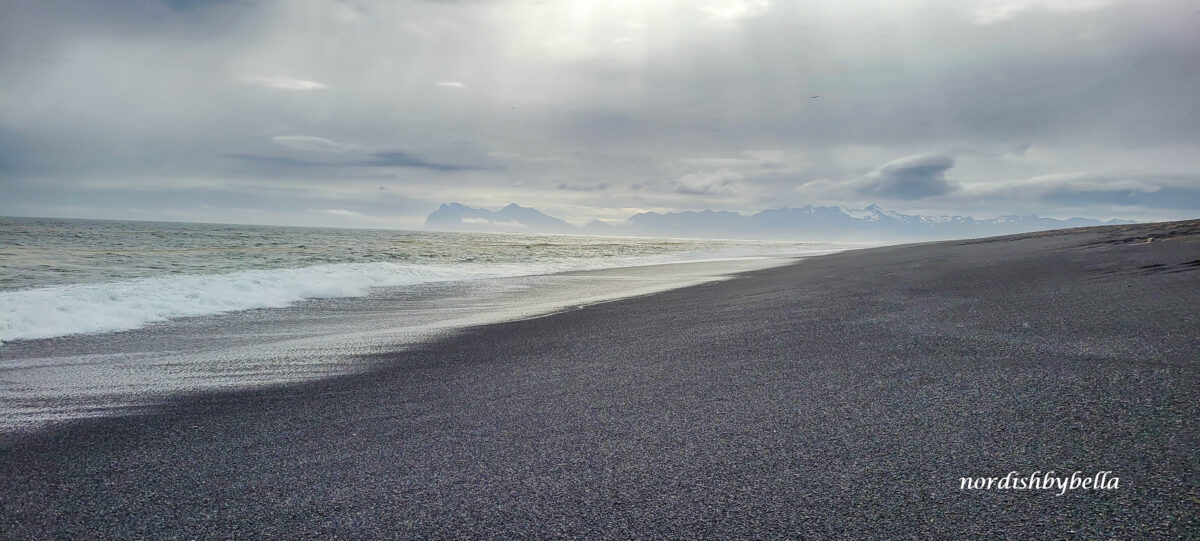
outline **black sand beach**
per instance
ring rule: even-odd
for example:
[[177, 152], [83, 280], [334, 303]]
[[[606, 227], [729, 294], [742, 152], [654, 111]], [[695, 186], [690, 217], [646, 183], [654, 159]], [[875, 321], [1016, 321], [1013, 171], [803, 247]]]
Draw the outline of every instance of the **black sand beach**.
[[[1200, 528], [1200, 221], [1036, 233], [1011, 237], [871, 249], [818, 257], [726, 281], [600, 304], [536, 319], [473, 328], [416, 350], [387, 356], [372, 373], [278, 389], [187, 398], [144, 416], [81, 422], [49, 432], [8, 438], [0, 455], [1, 530], [4, 538], [710, 538], [1197, 538]], [[1121, 480], [1116, 490], [963, 491], [958, 478], [1053, 471], [1057, 474], [1110, 472]]]

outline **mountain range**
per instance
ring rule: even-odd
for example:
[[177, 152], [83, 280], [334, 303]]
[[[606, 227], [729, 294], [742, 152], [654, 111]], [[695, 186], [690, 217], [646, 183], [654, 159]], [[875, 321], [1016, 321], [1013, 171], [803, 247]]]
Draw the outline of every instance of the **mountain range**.
[[493, 232], [514, 232], [579, 234], [584, 233], [580, 228], [560, 219], [549, 216], [535, 209], [514, 204], [510, 204], [498, 211], [470, 207], [455, 203], [441, 205], [439, 209], [429, 215], [424, 225], [425, 229], [444, 231]]
[[841, 206], [811, 206], [771, 209], [748, 215], [727, 211], [692, 211], [663, 213], [649, 212], [636, 214], [624, 222], [614, 224], [595, 221], [580, 228], [532, 208], [511, 204], [498, 211], [470, 207], [456, 203], [442, 204], [425, 222], [425, 229], [450, 231], [553, 233], [605, 235], [829, 241], [876, 240], [926, 240], [981, 237], [1065, 228], [1132, 223], [1120, 220], [1103, 221], [1084, 218], [1059, 219], [1012, 215], [986, 219], [958, 216], [933, 216], [911, 215], [885, 210], [876, 205], [857, 210]]

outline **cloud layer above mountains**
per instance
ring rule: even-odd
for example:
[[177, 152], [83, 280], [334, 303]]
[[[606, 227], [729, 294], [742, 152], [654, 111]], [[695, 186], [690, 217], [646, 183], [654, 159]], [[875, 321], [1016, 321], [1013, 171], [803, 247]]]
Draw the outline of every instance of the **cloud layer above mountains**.
[[389, 1], [378, 0], [51, 0], [5, 3], [0, 13], [0, 214], [414, 227], [442, 200], [497, 207], [514, 200], [572, 220], [619, 220], [637, 212], [706, 209], [747, 211], [810, 204], [883, 205], [903, 211], [991, 216], [1007, 213], [1156, 220], [1200, 215], [1200, 18], [1194, 2], [1182, 0], [894, 0], [783, 2], [763, 0]]

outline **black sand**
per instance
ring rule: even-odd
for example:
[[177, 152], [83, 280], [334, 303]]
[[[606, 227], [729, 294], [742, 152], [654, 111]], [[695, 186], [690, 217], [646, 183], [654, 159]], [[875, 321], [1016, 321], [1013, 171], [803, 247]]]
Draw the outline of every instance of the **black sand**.
[[[50, 432], [11, 438], [0, 452], [0, 531], [5, 538], [163, 538], [560, 537], [1057, 538], [1198, 538], [1200, 530], [1200, 221], [1080, 230], [858, 251], [817, 258], [716, 283], [605, 304], [531, 320], [475, 328], [416, 351], [385, 357], [374, 373], [276, 390], [189, 398], [146, 416], [83, 422]], [[1003, 476], [1011, 471], [1113, 472], [1121, 486], [1112, 491], [960, 491], [960, 476]]]

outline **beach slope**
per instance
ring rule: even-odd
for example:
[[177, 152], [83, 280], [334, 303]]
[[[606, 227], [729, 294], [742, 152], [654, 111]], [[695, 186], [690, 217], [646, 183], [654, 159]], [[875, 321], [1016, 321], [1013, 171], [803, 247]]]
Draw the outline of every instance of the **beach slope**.
[[[79, 422], [52, 431], [9, 438], [0, 452], [0, 528], [8, 538], [259, 537], [272, 538], [811, 537], [824, 538], [971, 537], [1194, 538], [1200, 535], [1198, 469], [1200, 428], [1200, 221], [1081, 229], [843, 252], [706, 284], [514, 322], [476, 327], [410, 351], [383, 356], [371, 373], [276, 389], [189, 397], [142, 416]], [[1100, 490], [962, 490], [961, 477], [1002, 477], [1011, 472], [1117, 476], [1119, 488]]]

